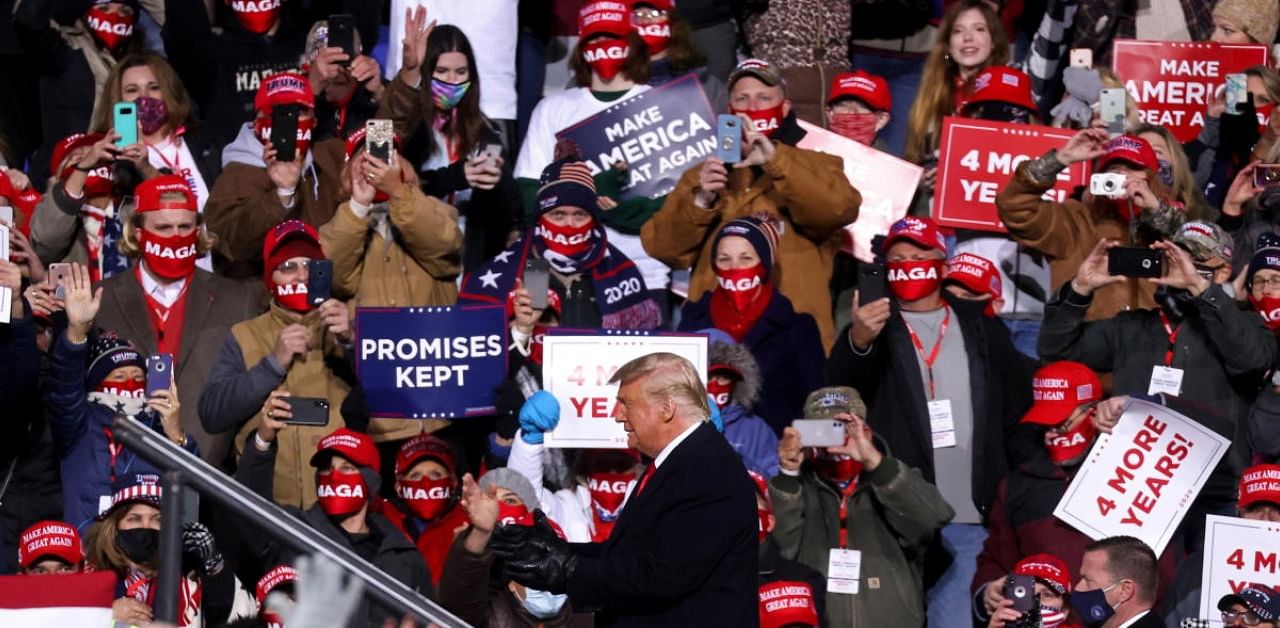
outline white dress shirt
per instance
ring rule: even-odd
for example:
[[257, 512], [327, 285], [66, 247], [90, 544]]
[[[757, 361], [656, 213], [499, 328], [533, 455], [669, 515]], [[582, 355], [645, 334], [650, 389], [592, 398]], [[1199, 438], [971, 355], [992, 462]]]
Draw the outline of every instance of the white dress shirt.
[[171, 307], [181, 295], [189, 279], [184, 278], [166, 285], [158, 282], [154, 279], [144, 266], [140, 266], [139, 274], [142, 288], [144, 293], [165, 307]]

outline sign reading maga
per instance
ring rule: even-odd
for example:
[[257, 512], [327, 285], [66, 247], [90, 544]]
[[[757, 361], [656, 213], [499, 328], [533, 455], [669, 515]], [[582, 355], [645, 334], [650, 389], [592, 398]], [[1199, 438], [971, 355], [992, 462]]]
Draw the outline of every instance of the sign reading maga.
[[1228, 440], [1182, 415], [1163, 406], [1140, 400], [1130, 400], [1112, 434], [1101, 434], [1055, 510], [1056, 516], [1095, 540], [1110, 536], [1125, 535], [1136, 537], [1161, 554], [1203, 485], [1229, 446]]

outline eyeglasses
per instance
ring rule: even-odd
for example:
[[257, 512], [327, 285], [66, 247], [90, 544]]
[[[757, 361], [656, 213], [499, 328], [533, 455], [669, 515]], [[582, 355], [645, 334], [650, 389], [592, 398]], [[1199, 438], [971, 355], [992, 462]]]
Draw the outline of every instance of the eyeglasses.
[[290, 274], [300, 270], [305, 272], [309, 267], [310, 260], [304, 260], [302, 261], [287, 261], [280, 264], [276, 270], [286, 274]]
[[667, 17], [668, 13], [667, 11], [654, 8], [639, 8], [633, 10], [633, 16], [637, 18], [646, 19], [657, 19]]
[[1215, 274], [1221, 267], [1221, 266], [1214, 268], [1198, 264], [1194, 264], [1197, 274], [1209, 281], [1212, 282]]
[[1259, 616], [1250, 611], [1221, 611], [1221, 615], [1224, 622], [1233, 622], [1238, 620], [1245, 625], [1250, 626], [1255, 626], [1260, 624], [1262, 620]]
[[1267, 289], [1280, 289], [1280, 275], [1275, 275], [1268, 278], [1260, 278], [1255, 276], [1251, 284], [1256, 287], [1260, 286]]

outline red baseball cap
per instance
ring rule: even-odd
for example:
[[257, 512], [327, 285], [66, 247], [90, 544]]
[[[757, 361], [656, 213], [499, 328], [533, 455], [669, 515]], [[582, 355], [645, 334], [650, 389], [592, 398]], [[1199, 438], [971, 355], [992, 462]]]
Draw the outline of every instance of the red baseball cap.
[[1006, 66], [990, 66], [980, 72], [972, 79], [960, 98], [962, 107], [979, 102], [1003, 102], [1023, 107], [1034, 111], [1038, 109], [1032, 96], [1030, 76], [1020, 71]]
[[81, 540], [76, 528], [60, 521], [46, 520], [37, 523], [26, 529], [20, 536], [18, 551], [19, 567], [28, 568], [43, 558], [51, 556], [72, 565], [79, 565], [84, 559]]
[[321, 439], [317, 445], [317, 450], [310, 460], [311, 466], [318, 468], [333, 455], [341, 456], [357, 466], [370, 468], [376, 470], [380, 469], [380, 455], [371, 437], [366, 434], [359, 433], [344, 427], [333, 432]]
[[301, 105], [310, 108], [314, 108], [315, 99], [308, 77], [296, 72], [282, 72], [269, 76], [263, 80], [255, 96], [254, 105], [256, 110], [265, 114], [270, 115], [275, 106], [291, 104]]
[[1138, 136], [1126, 134], [1113, 138], [1104, 145], [1105, 154], [1099, 159], [1096, 171], [1102, 171], [1113, 162], [1120, 161], [1142, 168], [1154, 171], [1159, 169], [1158, 159], [1154, 150], [1146, 140]]
[[319, 241], [316, 229], [310, 225], [298, 220], [287, 220], [275, 226], [268, 231], [264, 240], [263, 254], [264, 266], [264, 281], [270, 282], [271, 273], [282, 263], [294, 257], [306, 257], [312, 259], [326, 259]]
[[[144, 181], [135, 188], [136, 204], [136, 212], [142, 212], [169, 209], [179, 209], [195, 212], [199, 210], [196, 198], [185, 179], [177, 175], [162, 175]], [[162, 202], [161, 197], [166, 194], [179, 193], [184, 195], [184, 201], [166, 201]]]
[[[346, 137], [345, 144], [345, 160], [349, 160], [356, 151], [364, 147], [366, 143], [366, 128], [360, 127]], [[393, 135], [393, 146], [398, 150], [401, 146], [399, 135]]]
[[71, 152], [77, 148], [85, 146], [90, 146], [103, 139], [105, 135], [101, 133], [76, 133], [65, 138], [56, 144], [52, 152], [49, 169], [51, 173], [58, 174], [58, 167], [61, 163]]
[[1243, 509], [1257, 502], [1268, 502], [1280, 505], [1280, 465], [1272, 464], [1262, 464], [1253, 466], [1245, 470], [1241, 477], [1239, 488], [1238, 508]]
[[850, 97], [858, 99], [875, 111], [886, 111], [892, 108], [892, 96], [886, 80], [879, 76], [860, 70], [852, 72], [841, 73], [833, 79], [829, 90], [830, 94], [827, 100], [828, 105], [842, 98]]
[[1080, 404], [1098, 401], [1101, 397], [1102, 390], [1099, 378], [1093, 371], [1083, 364], [1071, 361], [1056, 361], [1048, 364], [1038, 369], [1033, 376], [1033, 405], [1020, 422], [1043, 425], [1056, 425], [1065, 421]]
[[1015, 565], [1013, 573], [1017, 575], [1032, 576], [1041, 580], [1060, 594], [1064, 594], [1070, 586], [1070, 577], [1065, 563], [1058, 557], [1048, 554], [1041, 553], [1028, 556], [1024, 558]]
[[425, 458], [434, 459], [446, 468], [451, 476], [455, 473], [455, 461], [452, 449], [446, 441], [434, 435], [424, 433], [407, 440], [398, 451], [395, 466], [395, 473], [398, 477], [408, 472], [416, 463]]
[[579, 11], [578, 26], [578, 32], [580, 39], [584, 41], [597, 34], [607, 34], [621, 38], [626, 36], [632, 30], [631, 21], [631, 6], [627, 1], [613, 0], [599, 0], [584, 4]]
[[298, 575], [295, 569], [288, 565], [279, 565], [265, 574], [257, 583], [255, 589], [255, 595], [257, 602], [260, 607], [265, 603], [266, 598], [269, 593], [281, 585], [287, 583], [296, 583], [298, 580]]
[[882, 246], [882, 252], [886, 253], [893, 244], [901, 240], [907, 240], [927, 249], [938, 249], [945, 254], [947, 250], [945, 239], [932, 219], [913, 216], [906, 216], [896, 222], [891, 226]]
[[983, 257], [967, 253], [960, 253], [948, 261], [945, 281], [952, 281], [975, 293], [988, 294], [997, 299], [1002, 298], [1002, 280], [999, 272], [993, 263]]
[[819, 621], [812, 589], [808, 583], [800, 581], [785, 581], [781, 580], [762, 584], [759, 588], [759, 611], [761, 628], [779, 628], [796, 625], [811, 626], [819, 626]]

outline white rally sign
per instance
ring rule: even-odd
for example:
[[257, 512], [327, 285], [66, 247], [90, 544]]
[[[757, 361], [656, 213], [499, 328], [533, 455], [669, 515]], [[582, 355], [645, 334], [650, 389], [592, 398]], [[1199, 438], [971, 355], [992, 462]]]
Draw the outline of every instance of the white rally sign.
[[1228, 440], [1182, 415], [1163, 406], [1140, 400], [1130, 400], [1111, 435], [1101, 434], [1053, 514], [1095, 540], [1116, 535], [1128, 535], [1140, 539], [1160, 555], [1198, 493], [1229, 446]]
[[622, 332], [610, 332], [602, 335], [547, 335], [544, 340], [543, 388], [554, 395], [560, 404], [560, 420], [556, 429], [545, 436], [545, 444], [550, 447], [603, 448], [627, 448], [627, 435], [620, 423], [615, 422], [617, 385], [608, 383], [617, 369], [631, 360], [654, 352], [669, 352], [688, 359], [696, 369], [704, 386], [706, 381], [708, 346], [707, 337], [699, 334], [615, 335]]
[[1200, 605], [1200, 617], [1217, 617], [1218, 601], [1227, 594], [1236, 593], [1251, 585], [1262, 585], [1273, 588], [1280, 586], [1280, 563], [1277, 558], [1280, 553], [1280, 523], [1248, 520], [1239, 518], [1208, 515], [1206, 520]]

